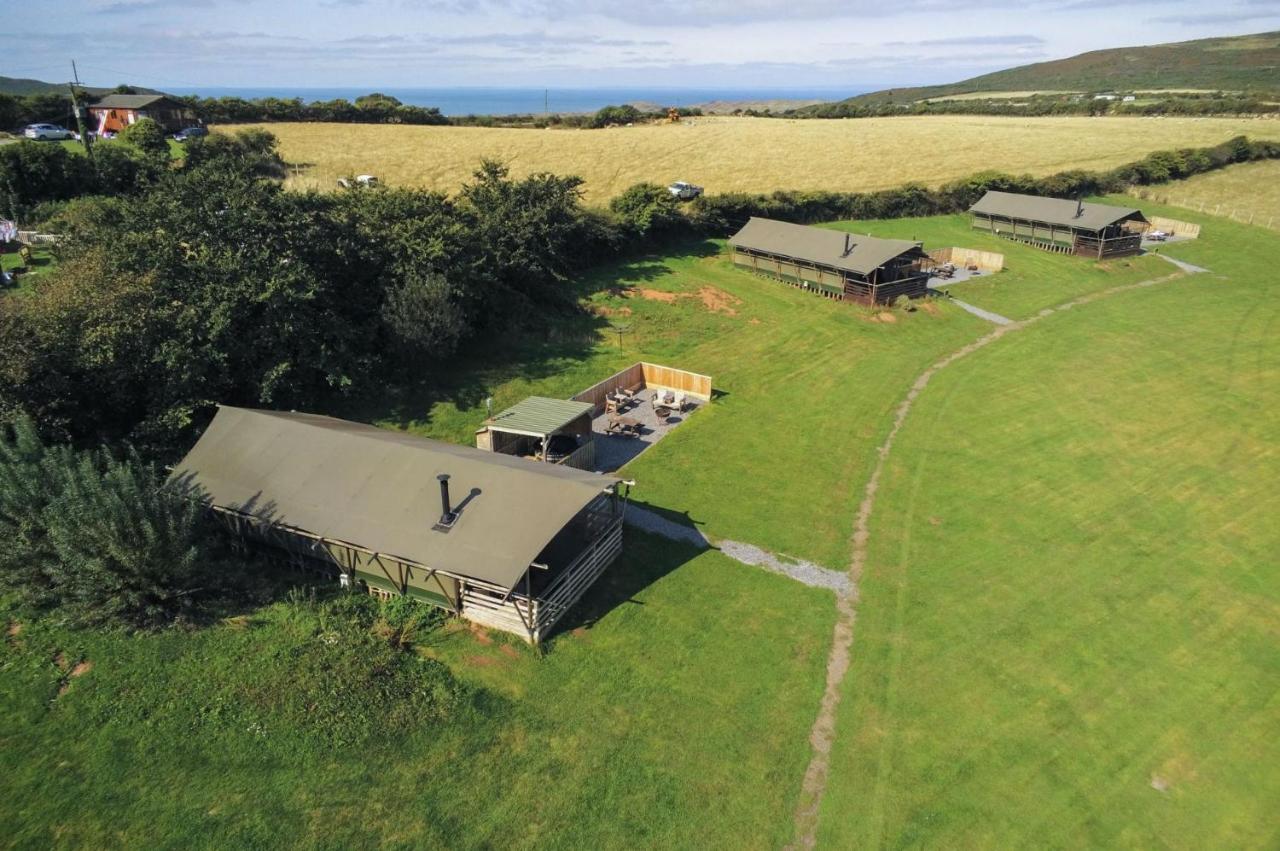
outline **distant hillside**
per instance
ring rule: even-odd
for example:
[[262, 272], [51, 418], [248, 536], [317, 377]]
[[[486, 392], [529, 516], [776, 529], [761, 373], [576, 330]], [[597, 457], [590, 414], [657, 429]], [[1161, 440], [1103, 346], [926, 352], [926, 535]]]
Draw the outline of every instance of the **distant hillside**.
[[1209, 90], [1280, 91], [1280, 31], [1248, 35], [1094, 51], [1064, 59], [1032, 64], [987, 74], [952, 84], [884, 90], [849, 98], [838, 103], [872, 106], [891, 101], [900, 103], [960, 95], [975, 92], [1081, 91], [1086, 92], [1184, 88]]
[[[57, 94], [67, 94], [67, 82], [54, 83], [28, 78], [16, 78], [0, 76], [0, 94], [18, 96]], [[98, 96], [111, 92], [112, 88], [81, 86], [83, 90], [94, 96]], [[141, 94], [160, 94], [157, 90], [135, 86], [134, 89]]]

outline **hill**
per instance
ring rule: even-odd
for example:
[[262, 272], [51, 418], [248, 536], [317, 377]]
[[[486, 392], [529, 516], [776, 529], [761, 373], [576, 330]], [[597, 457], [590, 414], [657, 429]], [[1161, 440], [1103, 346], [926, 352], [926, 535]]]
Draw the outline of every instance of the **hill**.
[[1155, 89], [1181, 89], [1248, 91], [1280, 91], [1280, 32], [1265, 33], [1093, 51], [1068, 58], [1016, 67], [945, 85], [888, 89], [848, 98], [837, 103], [871, 107], [888, 102], [909, 102], [950, 97], [976, 92], [1099, 91]]
[[[68, 82], [60, 82], [54, 83], [35, 79], [0, 76], [0, 94], [14, 96], [49, 95], [62, 95], [67, 93]], [[82, 86], [80, 88], [94, 96], [100, 96], [113, 91], [113, 88]], [[137, 86], [133, 86], [136, 92], [142, 94], [162, 94], [158, 90]]]

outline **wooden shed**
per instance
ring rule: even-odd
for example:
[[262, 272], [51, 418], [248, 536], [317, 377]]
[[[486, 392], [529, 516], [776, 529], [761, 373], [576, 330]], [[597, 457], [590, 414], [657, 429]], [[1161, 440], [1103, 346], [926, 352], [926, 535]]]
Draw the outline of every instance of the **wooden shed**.
[[989, 191], [970, 208], [973, 227], [1047, 250], [1101, 259], [1138, 254], [1141, 250], [1142, 235], [1150, 224], [1139, 210], [1104, 204], [993, 191]]
[[900, 296], [918, 297], [926, 294], [928, 277], [924, 269], [931, 263], [920, 242], [885, 239], [755, 217], [729, 240], [735, 264], [830, 298], [851, 300], [867, 304], [892, 302]]
[[166, 133], [173, 133], [199, 123], [195, 112], [184, 104], [162, 95], [144, 95], [110, 94], [90, 106], [89, 111], [93, 119], [93, 129], [100, 136], [108, 132], [117, 132], [143, 118], [149, 118], [157, 122]]
[[624, 502], [617, 478], [551, 464], [532, 464], [518, 458], [312, 414], [222, 407], [196, 445], [175, 469], [170, 479], [202, 488], [213, 511], [242, 539], [379, 595], [407, 595], [444, 608], [470, 620], [540, 642], [621, 551]]
[[562, 464], [583, 469], [591, 469], [594, 462], [594, 440], [592, 430], [593, 405], [577, 401], [540, 397], [529, 397], [488, 419], [476, 433], [476, 445], [478, 449], [518, 456], [531, 460]]

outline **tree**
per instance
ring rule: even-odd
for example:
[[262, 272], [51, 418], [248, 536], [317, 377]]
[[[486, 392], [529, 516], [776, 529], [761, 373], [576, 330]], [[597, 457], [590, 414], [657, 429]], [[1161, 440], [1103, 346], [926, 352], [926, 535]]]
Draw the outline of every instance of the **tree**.
[[388, 290], [381, 314], [393, 339], [405, 353], [411, 356], [451, 355], [467, 328], [466, 318], [445, 277], [441, 275], [414, 271]]
[[157, 122], [149, 118], [142, 118], [124, 128], [119, 134], [119, 140], [137, 149], [147, 156], [156, 157], [167, 159], [169, 154], [168, 143], [163, 130]]
[[597, 111], [593, 117], [590, 126], [594, 128], [630, 124], [642, 119], [644, 115], [637, 108], [629, 104], [618, 106], [606, 106]]
[[509, 179], [507, 166], [485, 159], [474, 175], [474, 181], [463, 188], [462, 195], [476, 215], [475, 233], [500, 281], [509, 291], [536, 302], [563, 303], [565, 295], [560, 285], [574, 265], [574, 255], [580, 248], [585, 226], [580, 207], [582, 179], [539, 172], [517, 182]]
[[686, 222], [679, 210], [677, 199], [666, 188], [650, 183], [641, 183], [630, 187], [610, 202], [610, 208], [618, 217], [624, 227], [637, 237], [660, 236], [677, 228]]

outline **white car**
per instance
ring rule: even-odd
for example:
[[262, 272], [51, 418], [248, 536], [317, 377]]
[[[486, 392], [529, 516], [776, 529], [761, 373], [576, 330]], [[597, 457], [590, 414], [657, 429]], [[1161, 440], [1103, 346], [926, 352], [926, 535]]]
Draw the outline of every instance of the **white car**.
[[677, 181], [666, 188], [670, 193], [678, 199], [686, 201], [695, 199], [703, 193], [703, 188], [699, 186], [683, 181]]
[[29, 125], [23, 129], [23, 134], [27, 139], [40, 140], [63, 140], [72, 139], [74, 134], [65, 128], [57, 125], [41, 123]]

